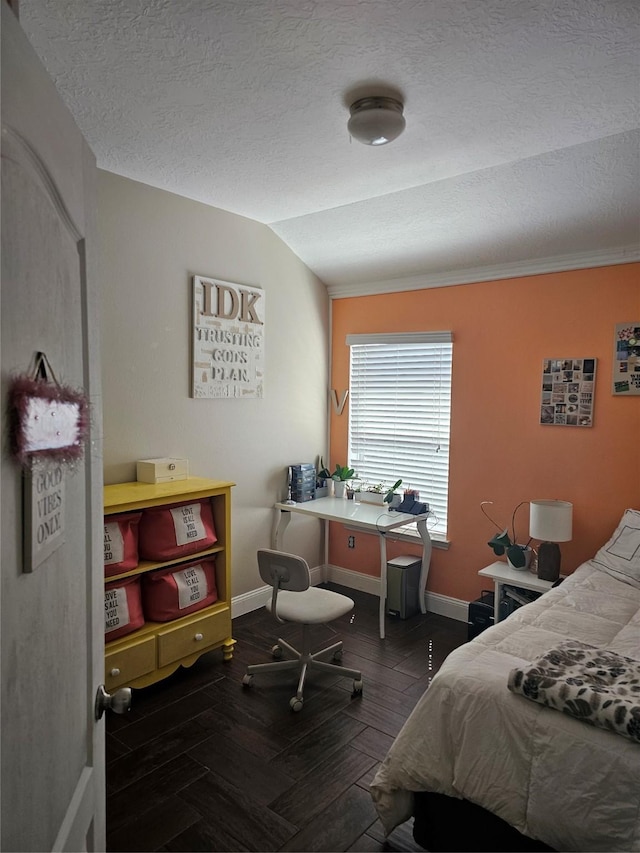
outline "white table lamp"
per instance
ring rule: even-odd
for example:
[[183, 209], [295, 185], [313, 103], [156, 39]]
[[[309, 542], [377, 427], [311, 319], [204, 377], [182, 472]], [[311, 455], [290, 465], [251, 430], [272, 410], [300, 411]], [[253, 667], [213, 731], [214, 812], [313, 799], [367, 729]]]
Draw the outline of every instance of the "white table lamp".
[[560, 549], [557, 543], [570, 541], [572, 537], [572, 514], [573, 506], [570, 502], [558, 500], [532, 500], [530, 504], [530, 524], [529, 531], [531, 539], [542, 540], [538, 550], [538, 577], [543, 580], [555, 581], [559, 578], [561, 560]]

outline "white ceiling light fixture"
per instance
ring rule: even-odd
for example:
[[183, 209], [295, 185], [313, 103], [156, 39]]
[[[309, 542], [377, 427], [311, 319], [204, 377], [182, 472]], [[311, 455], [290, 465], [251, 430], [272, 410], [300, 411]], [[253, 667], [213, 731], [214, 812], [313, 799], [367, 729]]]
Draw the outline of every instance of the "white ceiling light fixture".
[[406, 125], [403, 113], [403, 105], [401, 101], [391, 97], [365, 97], [357, 100], [350, 106], [350, 117], [348, 123], [348, 131], [351, 136], [364, 144], [377, 146], [385, 144], [397, 138], [403, 131]]

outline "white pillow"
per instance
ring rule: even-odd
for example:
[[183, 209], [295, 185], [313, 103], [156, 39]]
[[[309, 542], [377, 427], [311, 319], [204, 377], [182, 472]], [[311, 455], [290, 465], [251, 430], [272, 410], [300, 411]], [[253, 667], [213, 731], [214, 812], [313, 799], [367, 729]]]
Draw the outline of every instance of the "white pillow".
[[640, 511], [627, 508], [610, 540], [599, 550], [593, 559], [598, 568], [603, 570], [619, 580], [628, 583], [636, 588], [640, 588]]

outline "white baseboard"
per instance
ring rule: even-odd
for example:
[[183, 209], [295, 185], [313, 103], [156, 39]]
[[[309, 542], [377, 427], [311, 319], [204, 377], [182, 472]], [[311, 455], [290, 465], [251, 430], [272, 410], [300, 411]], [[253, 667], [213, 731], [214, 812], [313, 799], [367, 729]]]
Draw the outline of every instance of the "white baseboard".
[[[271, 595], [271, 587], [265, 585], [246, 593], [236, 596], [232, 596], [232, 603], [231, 608], [232, 614], [232, 618], [234, 618], [264, 607]], [[310, 570], [311, 580], [312, 585], [318, 585], [324, 581], [324, 576], [323, 567], [315, 567]]]
[[435, 593], [431, 593], [427, 592], [426, 599], [426, 603], [427, 611], [466, 623], [468, 622], [468, 608], [469, 602]]
[[[380, 582], [378, 577], [364, 574], [329, 564], [326, 568], [326, 577], [328, 581], [377, 596], [379, 595]], [[468, 602], [439, 594], [427, 592], [426, 597], [426, 602], [427, 611], [463, 622], [468, 622]]]
[[[342, 586], [377, 596], [379, 595], [379, 578], [331, 565], [314, 567], [311, 571], [311, 579], [312, 585], [318, 585], [326, 579]], [[426, 599], [427, 611], [459, 621], [468, 622], [468, 602], [435, 593], [427, 592]], [[261, 608], [265, 605], [271, 594], [271, 587], [263, 586], [257, 589], [232, 598], [232, 618], [237, 617]]]

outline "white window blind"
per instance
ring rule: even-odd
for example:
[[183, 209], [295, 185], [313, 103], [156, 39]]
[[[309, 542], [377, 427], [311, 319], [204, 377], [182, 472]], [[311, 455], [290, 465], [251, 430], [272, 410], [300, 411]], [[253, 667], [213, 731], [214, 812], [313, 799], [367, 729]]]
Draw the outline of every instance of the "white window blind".
[[398, 479], [403, 479], [401, 489], [412, 488], [420, 491], [420, 499], [429, 503], [433, 514], [429, 522], [429, 529], [446, 537], [447, 533], [452, 346], [452, 332], [381, 335], [349, 335], [346, 341], [350, 349], [349, 442], [349, 465], [355, 469], [358, 477], [367, 483], [383, 483], [390, 486]]

